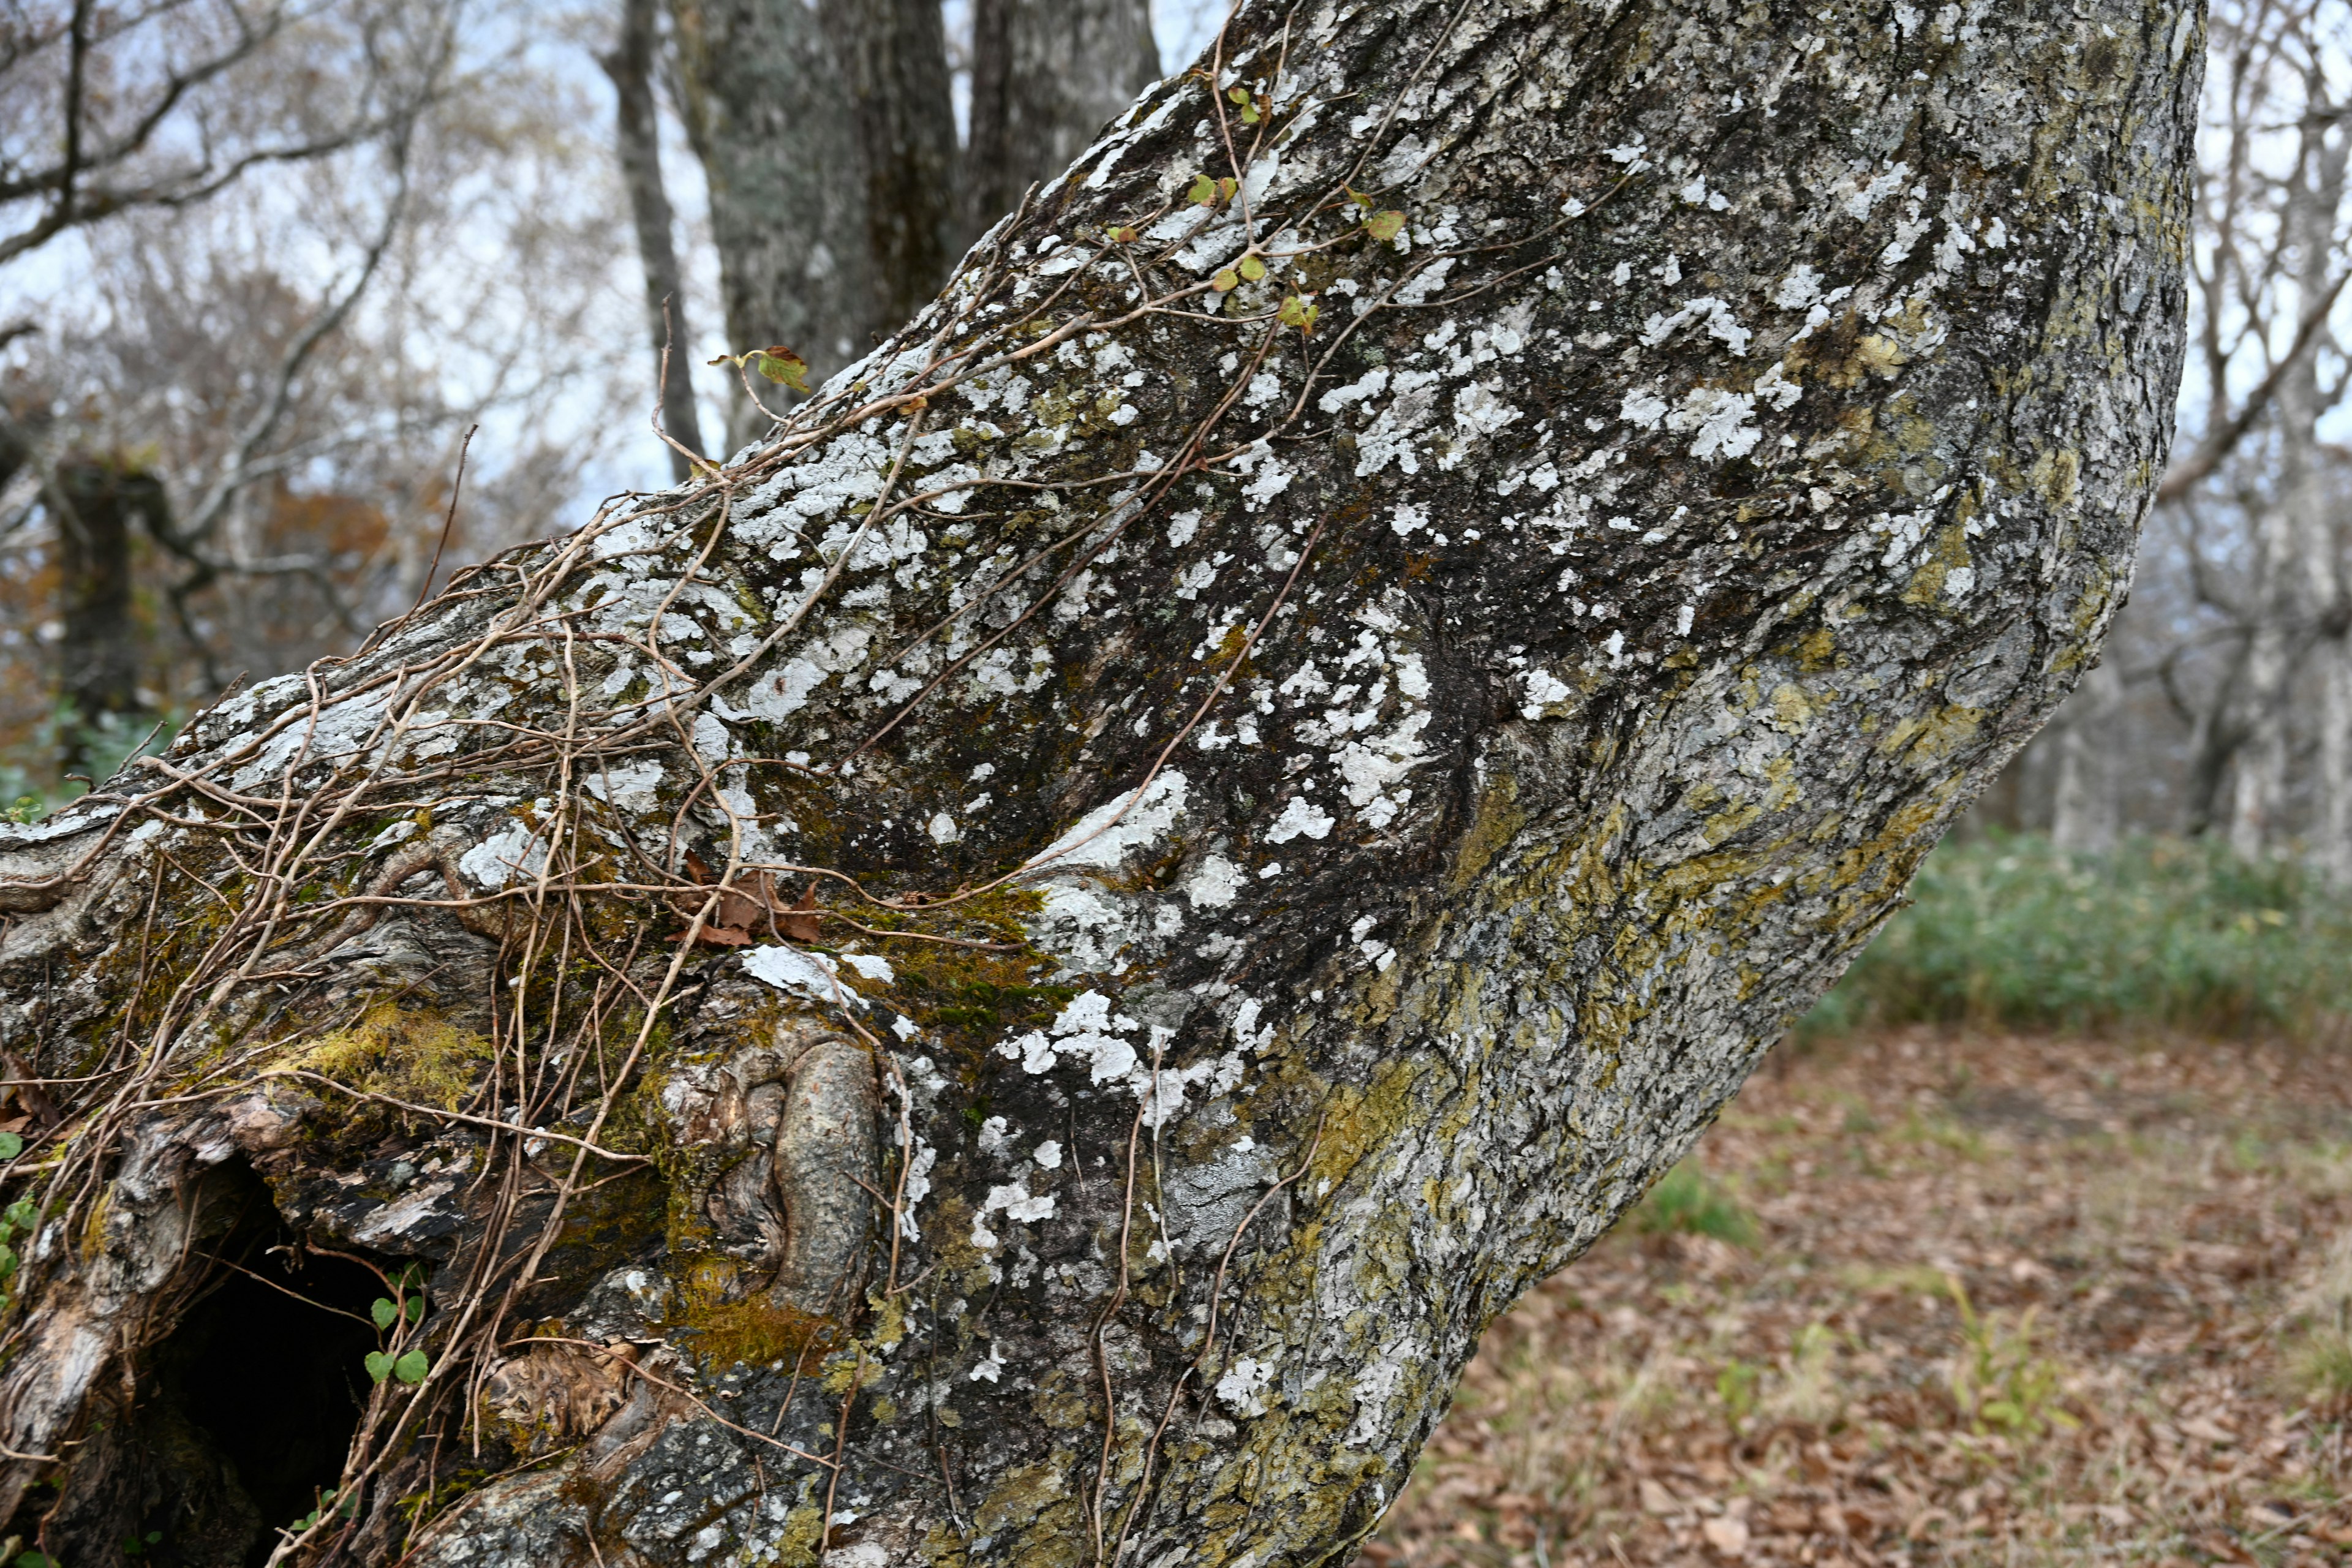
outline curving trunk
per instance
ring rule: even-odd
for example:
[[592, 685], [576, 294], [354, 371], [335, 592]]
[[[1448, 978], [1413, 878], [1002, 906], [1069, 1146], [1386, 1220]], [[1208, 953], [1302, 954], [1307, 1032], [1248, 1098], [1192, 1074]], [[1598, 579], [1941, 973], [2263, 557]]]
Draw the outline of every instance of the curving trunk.
[[[2071, 687], [2116, 611], [2170, 431], [2201, 15], [2178, 0], [1729, 12], [1696, 3], [1245, 5], [1211, 69], [1163, 83], [969, 257], [939, 300], [714, 480], [611, 508], [577, 534], [500, 558], [347, 658], [235, 696], [101, 795], [5, 839], [5, 1042], [50, 1083], [6, 1181], [30, 1226], [0, 1373], [10, 1527], [80, 1568], [169, 1511], [162, 1448], [91, 1435], [168, 1431], [226, 1475], [244, 1468], [185, 1366], [238, 1356], [356, 1386], [350, 1446], [299, 1448], [328, 1494], [289, 1552], [374, 1563], [1316, 1563], [1342, 1560], [1395, 1496], [1486, 1322], [1591, 1243], [1698, 1135], [1767, 1046], [1865, 942], [1937, 834]], [[268, 1282], [354, 1311], [245, 1351], [219, 1301]]]

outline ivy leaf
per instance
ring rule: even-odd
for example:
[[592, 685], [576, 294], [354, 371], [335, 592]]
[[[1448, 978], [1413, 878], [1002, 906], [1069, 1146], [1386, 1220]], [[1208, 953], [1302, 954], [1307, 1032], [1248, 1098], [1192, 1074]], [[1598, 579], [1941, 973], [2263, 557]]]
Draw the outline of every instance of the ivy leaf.
[[1244, 104], [1250, 101], [1250, 93], [1245, 88], [1237, 85], [1228, 88], [1226, 94], [1229, 100], [1236, 104]]
[[1193, 205], [1206, 205], [1214, 204], [1218, 196], [1218, 184], [1204, 174], [1198, 175], [1188, 192], [1188, 201]]
[[16, 1132], [0, 1132], [0, 1160], [14, 1160], [21, 1154], [25, 1146], [23, 1138]]
[[810, 395], [811, 389], [806, 379], [809, 367], [805, 362], [786, 345], [775, 345], [755, 353], [753, 368], [772, 382], [785, 385], [804, 395]]
[[371, 1303], [370, 1313], [378, 1330], [389, 1329], [397, 1315], [397, 1310], [391, 1300], [379, 1297]]
[[402, 1383], [413, 1385], [421, 1383], [430, 1371], [430, 1362], [425, 1352], [419, 1349], [408, 1352], [393, 1363], [392, 1372]]
[[1374, 205], [1371, 197], [1343, 184], [1342, 190], [1346, 198], [1360, 209], [1368, 212], [1371, 210]]
[[1255, 281], [1264, 278], [1267, 269], [1260, 258], [1254, 255], [1244, 257], [1238, 265], [1237, 270], [1243, 279]]
[[1301, 296], [1294, 294], [1286, 297], [1281, 305], [1278, 319], [1282, 324], [1299, 328], [1303, 334], [1310, 335], [1320, 309]]
[[29, 1233], [34, 1227], [38, 1216], [37, 1208], [30, 1200], [19, 1200], [0, 1213], [0, 1219], [5, 1219], [8, 1225]]
[[1220, 200], [1230, 202], [1238, 189], [1239, 183], [1237, 179], [1229, 176], [1220, 178], [1216, 184], [1217, 193]]
[[1109, 229], [1109, 237], [1115, 243], [1122, 245], [1130, 245], [1136, 243], [1139, 237], [1138, 233], [1131, 226], [1119, 226]]
[[0, 1280], [5, 1280], [12, 1278], [17, 1271], [19, 1265], [17, 1257], [13, 1250], [0, 1243]]
[[1383, 243], [1392, 241], [1402, 228], [1406, 219], [1402, 212], [1392, 209], [1374, 213], [1364, 220], [1363, 227], [1374, 240]]
[[420, 1321], [425, 1308], [425, 1303], [421, 1294], [408, 1298], [406, 1304], [405, 1310], [408, 1321], [412, 1323]]
[[1211, 286], [1213, 290], [1222, 293], [1229, 291], [1237, 287], [1240, 280], [1236, 271], [1229, 268], [1221, 270], [1213, 277]]
[[373, 1383], [382, 1384], [394, 1370], [394, 1358], [385, 1352], [374, 1351], [366, 1353], [363, 1363]]

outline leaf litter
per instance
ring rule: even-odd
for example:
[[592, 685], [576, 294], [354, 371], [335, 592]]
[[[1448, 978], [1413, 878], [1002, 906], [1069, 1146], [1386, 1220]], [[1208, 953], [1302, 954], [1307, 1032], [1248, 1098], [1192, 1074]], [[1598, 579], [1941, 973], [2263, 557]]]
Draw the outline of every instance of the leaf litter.
[[2343, 1563], [2352, 1558], [2345, 1436], [2352, 1387], [2352, 1084], [2340, 1053], [2282, 1043], [2028, 1037], [1919, 1030], [1775, 1051], [1695, 1152], [1599, 1246], [1496, 1321], [1406, 1491], [1361, 1556], [1374, 1566], [1817, 1564]]

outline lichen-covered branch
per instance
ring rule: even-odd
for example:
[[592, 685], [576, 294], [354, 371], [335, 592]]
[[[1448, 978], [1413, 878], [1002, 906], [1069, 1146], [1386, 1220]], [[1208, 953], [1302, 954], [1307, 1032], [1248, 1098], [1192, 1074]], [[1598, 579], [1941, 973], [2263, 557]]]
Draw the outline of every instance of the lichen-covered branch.
[[[197, 1419], [142, 1385], [198, 1282], [262, 1233], [425, 1276], [421, 1318], [399, 1316], [331, 1502], [286, 1539], [289, 1561], [1311, 1564], [1341, 1560], [1394, 1497], [1485, 1323], [1592, 1241], [1705, 1127], [1767, 1045], [1866, 941], [1943, 826], [2072, 686], [2114, 615], [2169, 435], [2200, 14], [2174, 0], [1732, 12], [1695, 3], [1248, 5], [1195, 73], [1163, 83], [969, 256], [942, 297], [725, 471], [478, 570], [356, 656], [233, 697], [160, 758], [5, 846], [5, 1040], [58, 1100], [5, 1178], [33, 1231], [0, 1333], [0, 1443], [10, 1507], [58, 1555], [100, 1559], [158, 1489], [134, 1445], [68, 1447], [100, 1425]], [[213, 1221], [194, 1196], [258, 1176], [269, 1204]]]

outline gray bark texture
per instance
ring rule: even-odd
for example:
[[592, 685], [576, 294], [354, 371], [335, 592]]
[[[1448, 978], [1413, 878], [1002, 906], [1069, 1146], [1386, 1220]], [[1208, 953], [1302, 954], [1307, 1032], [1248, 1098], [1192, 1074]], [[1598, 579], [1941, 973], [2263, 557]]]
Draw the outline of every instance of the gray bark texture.
[[[689, 138], [705, 169], [714, 244], [721, 258], [721, 293], [729, 348], [737, 353], [779, 344], [793, 347], [823, 377], [866, 352], [868, 333], [879, 325], [867, 245], [868, 208], [853, 99], [815, 15], [799, 0], [672, 0], [679, 99]], [[746, 402], [730, 440], [737, 445], [760, 416]]]
[[663, 431], [686, 452], [671, 451], [672, 477], [681, 482], [692, 476], [688, 454], [702, 452], [682, 275], [674, 244], [672, 214], [659, 160], [659, 120], [653, 83], [658, 46], [656, 0], [623, 0], [615, 46], [599, 62], [616, 89], [616, 157], [629, 198], [642, 266]]
[[962, 183], [971, 232], [977, 234], [1018, 205], [1030, 184], [1060, 173], [1160, 75], [1148, 5], [1138, 0], [974, 0], [971, 132]]
[[1302, 1564], [1343, 1562], [1395, 1497], [1486, 1322], [1591, 1243], [1705, 1129], [1767, 1047], [1867, 941], [1937, 835], [2070, 688], [2116, 610], [2170, 435], [2202, 14], [2180, 0], [1735, 10], [1709, 0], [1312, 0], [1244, 5], [1202, 72], [1164, 81], [968, 257], [940, 299], [721, 473], [481, 567], [355, 655], [236, 695], [100, 795], [0, 841], [0, 1027], [53, 1100], [5, 1173], [21, 1251], [0, 1374], [9, 1526], [71, 1563], [101, 1563], [170, 1481], [152, 1456], [214, 1414], [162, 1370], [186, 1363], [218, 1259], [306, 1263], [289, 1288], [327, 1295], [341, 1268], [383, 1270], [380, 1345], [326, 1510], [288, 1537], [287, 1558], [386, 1563]]

